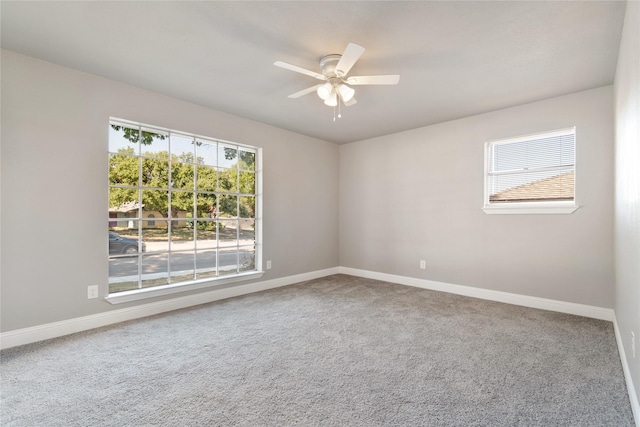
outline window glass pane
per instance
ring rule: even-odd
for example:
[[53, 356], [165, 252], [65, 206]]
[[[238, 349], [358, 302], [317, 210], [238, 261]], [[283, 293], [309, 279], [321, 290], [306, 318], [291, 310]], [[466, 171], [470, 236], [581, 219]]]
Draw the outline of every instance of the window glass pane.
[[241, 272], [252, 271], [256, 269], [255, 260], [255, 249], [252, 247], [241, 247], [239, 253], [239, 271]]
[[240, 172], [240, 187], [239, 192], [245, 194], [255, 194], [255, 174], [252, 172]]
[[142, 184], [143, 186], [159, 188], [168, 188], [169, 186], [168, 178], [169, 164], [167, 160], [142, 159]]
[[237, 165], [237, 160], [238, 152], [236, 147], [231, 146], [222, 144], [218, 144], [218, 166], [226, 168], [230, 168], [235, 165]]
[[232, 274], [236, 274], [238, 271], [238, 252], [237, 248], [225, 248], [219, 250], [218, 256], [220, 265], [218, 271], [219, 276], [222, 276]]
[[[138, 277], [138, 269], [137, 256], [135, 260], [120, 258], [113, 258], [109, 260], [109, 270], [110, 274], [109, 281], [109, 293], [113, 293], [132, 290], [139, 288]], [[127, 271], [125, 264], [129, 266], [131, 271]]]
[[221, 195], [219, 201], [219, 217], [224, 218], [237, 217], [237, 207], [238, 197], [230, 195]]
[[134, 218], [138, 216], [139, 207], [138, 198], [139, 193], [138, 189], [114, 188], [113, 187], [109, 189], [109, 218], [118, 218], [118, 226], [127, 226], [122, 224], [122, 221], [127, 218]]
[[255, 218], [255, 197], [251, 196], [252, 197], [246, 196], [239, 196], [239, 217], [244, 218]]
[[157, 218], [168, 218], [169, 211], [168, 200], [168, 192], [161, 190], [142, 190], [142, 202], [144, 211], [153, 212], [155, 216], [155, 213]]
[[197, 165], [217, 166], [217, 157], [218, 148], [216, 143], [204, 141], [199, 139], [196, 141]]
[[116, 233], [110, 222], [109, 239], [109, 278], [108, 280], [110, 293], [134, 289], [138, 289], [139, 267], [139, 248], [145, 251], [145, 245], [140, 243], [137, 231], [137, 221], [130, 224], [136, 227], [135, 229], [120, 228]]
[[197, 221], [197, 243], [198, 249], [215, 249], [217, 246], [217, 242], [216, 221]]
[[157, 227], [151, 228], [142, 228], [142, 238], [146, 248], [146, 252], [165, 252], [169, 250], [169, 239], [167, 223], [169, 221], [165, 220], [156, 220]]
[[555, 137], [545, 138], [535, 138], [530, 140], [501, 144], [495, 144], [493, 150], [493, 171], [503, 171], [546, 167], [574, 165], [575, 149], [574, 134]]
[[218, 222], [219, 238], [219, 247], [238, 246], [238, 220], [233, 220], [222, 220]]
[[[138, 254], [141, 248], [144, 252], [145, 246], [139, 242], [139, 237], [137, 228], [133, 229], [115, 227], [109, 231], [109, 256], [129, 256]], [[131, 225], [136, 225], [138, 221], [136, 221]]]
[[109, 133], [109, 152], [114, 153], [126, 153], [134, 155], [139, 155], [139, 146], [138, 142], [139, 138], [139, 131], [128, 126], [116, 123], [110, 124]]
[[198, 250], [196, 253], [196, 279], [202, 279], [206, 278], [215, 277], [217, 274], [216, 262], [217, 252], [215, 249], [206, 249], [204, 250]]
[[172, 248], [170, 260], [171, 282], [174, 283], [193, 280], [195, 279], [195, 251], [178, 251], [174, 252]]
[[493, 190], [490, 196], [490, 202], [513, 202], [536, 201], [570, 201], [574, 199], [574, 174], [573, 170], [565, 170], [561, 171], [553, 170], [555, 171], [537, 172], [519, 174], [499, 175], [491, 177], [491, 187]]
[[173, 226], [171, 230], [171, 250], [188, 250], [195, 249], [194, 229], [190, 226], [181, 226], [184, 221], [180, 220], [178, 222], [179, 226]]
[[157, 254], [151, 254], [142, 256], [142, 288], [146, 287], [163, 285], [168, 283], [169, 274], [168, 271], [168, 253], [159, 253]]
[[[171, 191], [171, 198], [172, 216], [175, 220], [176, 218], [183, 219], [187, 217], [187, 213], [193, 215], [194, 192], [176, 191]], [[177, 225], [181, 227], [185, 227], [186, 225], [185, 221], [181, 220]]]
[[157, 159], [164, 159], [168, 160], [169, 156], [169, 141], [168, 134], [157, 130], [142, 128], [140, 140], [141, 146], [141, 156]]
[[197, 166], [197, 190], [202, 191], [208, 191], [213, 192], [217, 190], [217, 171], [215, 168], [206, 166]]
[[217, 214], [217, 197], [215, 194], [201, 193], [197, 193], [197, 218], [216, 218]]
[[[134, 239], [138, 237], [138, 220], [131, 215], [124, 213], [119, 212], [117, 213], [110, 213], [109, 224], [109, 232], [113, 232], [117, 235]], [[113, 238], [110, 236], [110, 240]]]
[[178, 210], [174, 210], [173, 214], [174, 216], [172, 220], [172, 231], [179, 233], [180, 236], [186, 236], [193, 235], [193, 231], [191, 227], [192, 218], [192, 214], [189, 212]]
[[113, 185], [136, 186], [138, 185], [139, 171], [139, 158], [126, 155], [116, 154], [110, 154], [109, 159], [109, 184]]
[[170, 146], [172, 157], [171, 155], [172, 162], [193, 163], [195, 158], [194, 153], [194, 138], [180, 135], [172, 134], [170, 138], [171, 148]]
[[178, 163], [172, 163], [171, 170], [171, 184], [172, 188], [190, 190], [194, 190], [194, 167], [192, 164]]
[[238, 188], [238, 171], [235, 169], [218, 169], [218, 191], [223, 192], [236, 192]]
[[255, 171], [255, 152], [246, 151], [241, 149], [238, 151], [239, 155], [239, 169], [249, 171]]
[[250, 220], [244, 219], [239, 221], [240, 229], [239, 238], [240, 240], [239, 245], [246, 245], [255, 244], [255, 220]]

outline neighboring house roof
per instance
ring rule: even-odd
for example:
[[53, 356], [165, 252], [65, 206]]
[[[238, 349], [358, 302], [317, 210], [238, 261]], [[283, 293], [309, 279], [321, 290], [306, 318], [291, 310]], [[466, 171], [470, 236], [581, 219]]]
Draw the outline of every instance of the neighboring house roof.
[[529, 201], [553, 201], [574, 200], [574, 190], [575, 176], [574, 171], [563, 174], [522, 185], [494, 194], [490, 196], [490, 202], [506, 202]]
[[[128, 201], [130, 202], [125, 202], [120, 205], [121, 206], [115, 207], [111, 207], [109, 208], [109, 212], [124, 212], [124, 213], [133, 211], [138, 210], [140, 206], [138, 202], [136, 201]], [[141, 206], [144, 207], [144, 205]]]

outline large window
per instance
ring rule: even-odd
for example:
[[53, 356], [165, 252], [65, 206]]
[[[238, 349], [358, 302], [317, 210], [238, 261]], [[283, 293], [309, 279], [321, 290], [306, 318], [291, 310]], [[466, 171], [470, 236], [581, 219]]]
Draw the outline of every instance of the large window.
[[485, 196], [484, 207], [486, 213], [571, 213], [576, 209], [575, 200], [575, 128], [561, 130], [489, 142], [485, 143]]
[[163, 288], [214, 281], [225, 278], [242, 276], [258, 271], [259, 257], [256, 248], [259, 243], [258, 227], [257, 168], [259, 151], [253, 147], [112, 119], [109, 130], [109, 295], [136, 293], [154, 288]]

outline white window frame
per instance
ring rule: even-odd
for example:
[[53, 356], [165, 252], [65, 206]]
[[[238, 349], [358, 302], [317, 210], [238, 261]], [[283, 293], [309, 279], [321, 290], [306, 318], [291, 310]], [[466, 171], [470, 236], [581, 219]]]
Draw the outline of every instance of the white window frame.
[[[262, 152], [261, 148], [194, 134], [173, 130], [112, 117], [109, 121], [109, 125], [113, 124], [165, 133], [191, 137], [237, 147], [249, 149], [255, 153], [255, 266], [255, 270], [233, 274], [188, 281], [124, 291], [108, 294], [105, 300], [112, 304], [117, 304], [195, 290], [198, 289], [224, 286], [234, 283], [260, 278], [264, 275], [262, 259], [262, 193]], [[139, 223], [144, 222], [145, 218], [140, 217]], [[109, 282], [106, 287], [109, 288]]]
[[577, 183], [576, 164], [575, 159], [573, 164], [574, 176], [574, 197], [572, 201], [519, 202], [508, 202], [494, 203], [490, 202], [490, 150], [494, 145], [503, 144], [508, 144], [539, 139], [572, 134], [576, 137], [575, 127], [571, 127], [552, 131], [529, 134], [511, 138], [488, 141], [484, 143], [484, 203], [482, 209], [487, 214], [571, 214], [580, 207], [576, 201], [576, 193]]

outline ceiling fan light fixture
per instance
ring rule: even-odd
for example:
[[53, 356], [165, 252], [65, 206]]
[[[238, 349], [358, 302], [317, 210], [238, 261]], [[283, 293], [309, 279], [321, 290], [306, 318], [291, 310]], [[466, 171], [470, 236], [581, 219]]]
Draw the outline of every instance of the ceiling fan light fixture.
[[328, 82], [318, 87], [317, 92], [318, 96], [322, 99], [326, 101], [330, 96], [333, 90], [332, 84]]
[[320, 61], [321, 73], [312, 71], [290, 64], [279, 61], [274, 62], [275, 66], [312, 77], [323, 82], [289, 95], [289, 98], [297, 98], [315, 91], [324, 104], [333, 108], [334, 114], [334, 120], [341, 117], [340, 111], [341, 103], [346, 107], [356, 104], [355, 91], [351, 86], [360, 85], [398, 85], [399, 75], [383, 75], [347, 76], [349, 72], [365, 50], [362, 46], [353, 43], [349, 43], [342, 54], [332, 54], [322, 57]]
[[334, 107], [338, 104], [337, 99], [337, 93], [334, 91], [333, 93], [332, 91], [328, 98], [324, 101], [325, 104], [329, 106]]
[[338, 87], [338, 91], [343, 102], [348, 102], [354, 97], [355, 91], [354, 89], [344, 84], [342, 84]]

